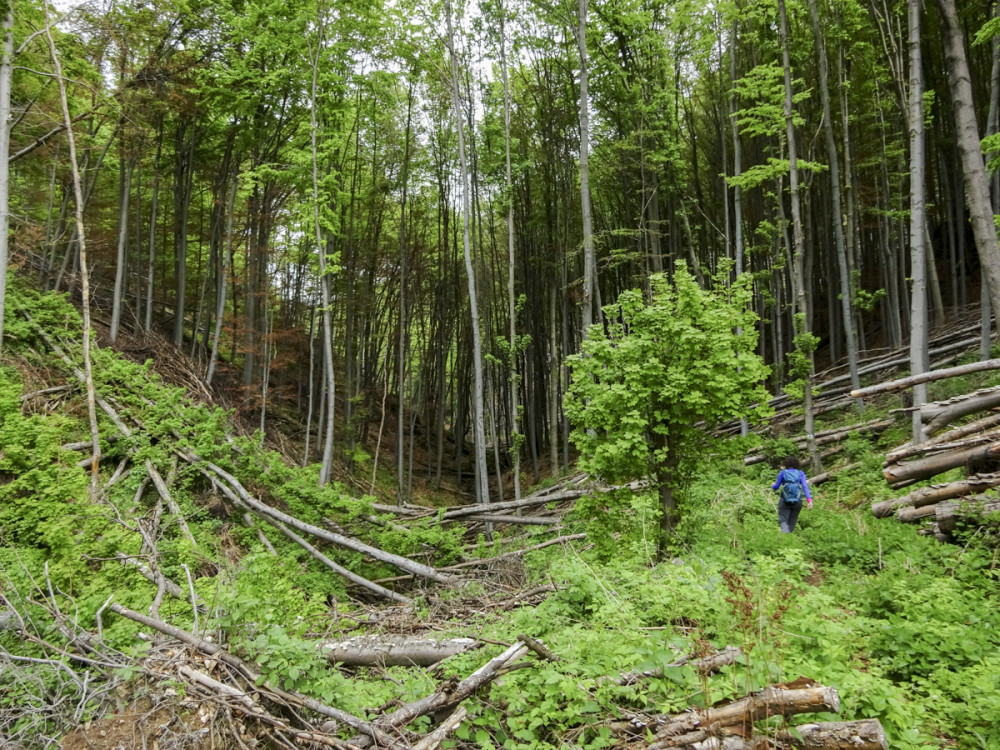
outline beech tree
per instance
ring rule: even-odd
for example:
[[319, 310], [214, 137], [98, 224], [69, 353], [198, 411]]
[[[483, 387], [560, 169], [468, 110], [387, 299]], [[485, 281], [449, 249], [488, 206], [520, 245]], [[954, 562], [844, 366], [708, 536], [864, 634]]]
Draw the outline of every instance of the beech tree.
[[711, 427], [725, 420], [759, 417], [768, 398], [762, 384], [769, 371], [755, 351], [757, 315], [751, 310], [751, 279], [744, 275], [729, 287], [720, 275], [711, 291], [700, 286], [681, 260], [672, 279], [657, 273], [650, 278], [650, 296], [646, 300], [640, 290], [623, 291], [616, 303], [605, 308], [608, 333], [598, 324], [590, 328], [581, 353], [568, 359], [573, 380], [564, 405], [574, 426], [571, 438], [580, 451], [579, 467], [612, 485], [646, 478], [653, 482], [659, 501], [661, 534], [659, 546], [662, 553], [679, 518], [678, 499], [706, 454], [737, 450], [741, 442], [712, 437]]

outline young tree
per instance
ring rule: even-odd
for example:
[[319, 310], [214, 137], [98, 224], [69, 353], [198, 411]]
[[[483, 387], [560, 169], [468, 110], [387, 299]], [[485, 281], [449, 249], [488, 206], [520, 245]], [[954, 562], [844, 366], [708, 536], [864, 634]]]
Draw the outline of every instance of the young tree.
[[724, 284], [725, 264], [712, 290], [702, 289], [680, 260], [673, 280], [659, 273], [650, 278], [651, 299], [647, 302], [639, 290], [626, 291], [606, 310], [607, 336], [601, 326], [592, 326], [579, 354], [568, 359], [574, 377], [564, 405], [575, 427], [571, 437], [580, 452], [580, 468], [606, 481], [616, 483], [648, 478], [656, 485], [661, 511], [661, 553], [678, 519], [677, 493], [689, 482], [710, 445], [715, 452], [739, 445], [739, 441], [724, 442], [711, 436], [711, 426], [726, 420], [750, 416], [768, 399], [762, 384], [769, 371], [755, 351], [757, 340], [750, 277], [740, 277], [732, 287]]

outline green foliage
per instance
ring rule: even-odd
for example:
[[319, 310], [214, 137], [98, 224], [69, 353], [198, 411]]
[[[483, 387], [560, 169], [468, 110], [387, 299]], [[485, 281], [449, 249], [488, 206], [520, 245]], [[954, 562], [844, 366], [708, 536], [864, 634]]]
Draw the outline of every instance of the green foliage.
[[573, 380], [564, 405], [574, 428], [571, 438], [581, 453], [580, 468], [613, 484], [656, 476], [660, 486], [681, 487], [694, 475], [707, 452], [736, 454], [741, 448], [739, 441], [718, 442], [703, 428], [731, 418], [759, 416], [767, 399], [761, 383], [768, 371], [756, 353], [755, 315], [749, 308], [750, 290], [747, 277], [728, 287], [719, 278], [711, 292], [701, 288], [681, 262], [672, 281], [661, 275], [651, 277], [651, 297], [647, 302], [639, 290], [622, 293], [617, 303], [604, 309], [609, 334], [599, 326], [591, 327], [581, 355], [568, 358]]

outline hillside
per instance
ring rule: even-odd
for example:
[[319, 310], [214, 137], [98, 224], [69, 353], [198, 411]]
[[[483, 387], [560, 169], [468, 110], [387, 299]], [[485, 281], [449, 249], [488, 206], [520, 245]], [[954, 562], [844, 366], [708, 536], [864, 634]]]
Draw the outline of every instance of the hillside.
[[[229, 416], [106, 348], [94, 352], [103, 454], [95, 490], [88, 485], [86, 408], [80, 383], [56, 350], [76, 361], [78, 314], [60, 296], [36, 292], [17, 280], [9, 291], [0, 414], [0, 590], [6, 610], [0, 617], [0, 733], [5, 747], [138, 748], [344, 747], [377, 744], [435, 746], [430, 712], [458, 747], [725, 747], [789, 746], [809, 740], [812, 723], [880, 720], [892, 748], [993, 748], [1000, 744], [1000, 643], [995, 526], [977, 524], [946, 545], [893, 521], [872, 518], [867, 503], [894, 496], [881, 477], [882, 455], [906, 439], [904, 422], [868, 435], [853, 429], [833, 465], [852, 466], [817, 488], [815, 508], [803, 512], [796, 534], [779, 536], [774, 517], [773, 471], [765, 462], [711, 461], [691, 486], [668, 558], [657, 563], [646, 518], [657, 501], [649, 490], [603, 492], [577, 479], [538, 491], [532, 514], [497, 522], [492, 544], [474, 517], [379, 507], [335, 484], [319, 488], [316, 466], [294, 467], [252, 437], [232, 436]], [[412, 642], [415, 636], [461, 651], [436, 667], [394, 665], [384, 653], [366, 666], [327, 662], [322, 646], [350, 637]], [[764, 701], [753, 730], [673, 733], [690, 707], [722, 705], [750, 695]], [[840, 705], [787, 707], [785, 694], [817, 690], [834, 688]], [[899, 402], [887, 396], [864, 415], [875, 420]], [[719, 652], [722, 664], [702, 670], [685, 664]], [[788, 438], [770, 438], [764, 453], [784, 452]], [[989, 382], [982, 377], [940, 387], [969, 389]], [[852, 418], [830, 414], [827, 429]]]

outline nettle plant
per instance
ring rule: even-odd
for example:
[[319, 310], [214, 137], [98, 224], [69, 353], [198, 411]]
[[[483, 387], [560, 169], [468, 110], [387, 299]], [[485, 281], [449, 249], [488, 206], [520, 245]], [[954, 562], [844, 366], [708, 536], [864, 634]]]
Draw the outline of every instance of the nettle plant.
[[[735, 455], [745, 449], [740, 440], [720, 440], [713, 437], [710, 428], [728, 419], [764, 417], [768, 396], [762, 384], [769, 371], [756, 352], [757, 337], [748, 276], [728, 283], [729, 267], [722, 266], [710, 289], [702, 289], [680, 261], [672, 278], [659, 274], [651, 276], [648, 300], [639, 289], [623, 292], [617, 302], [604, 308], [606, 327], [592, 326], [579, 354], [568, 359], [573, 378], [564, 406], [575, 427], [571, 437], [580, 452], [580, 466], [590, 474], [615, 484], [648, 478], [656, 489], [657, 507], [650, 510], [660, 518], [659, 551], [661, 555], [678, 518], [678, 497], [710, 455]], [[622, 503], [620, 499], [605, 498], [603, 502]], [[595, 516], [608, 518], [608, 508]]]

